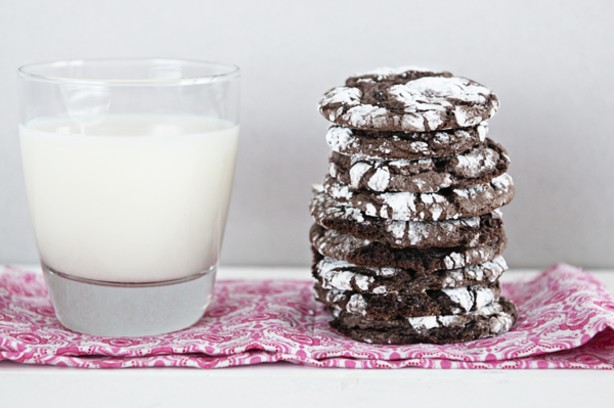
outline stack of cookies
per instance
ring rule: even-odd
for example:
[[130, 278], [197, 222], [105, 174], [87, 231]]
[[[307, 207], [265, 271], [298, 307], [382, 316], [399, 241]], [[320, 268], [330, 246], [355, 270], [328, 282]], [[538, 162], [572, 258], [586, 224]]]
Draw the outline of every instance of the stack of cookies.
[[330, 148], [329, 172], [322, 185], [315, 186], [310, 211], [315, 222], [309, 233], [315, 260], [312, 267], [316, 295], [333, 313], [332, 327], [354, 339], [371, 343], [397, 344], [423, 342], [442, 343], [466, 341], [498, 335], [509, 330], [517, 316], [515, 305], [500, 295], [499, 277], [508, 268], [502, 255], [506, 242], [500, 208], [511, 201], [514, 191], [512, 179], [507, 173], [509, 159], [504, 148], [487, 137], [487, 122], [499, 107], [498, 99], [489, 89], [471, 80], [454, 76], [448, 72], [405, 67], [398, 69], [382, 69], [348, 78], [344, 86], [331, 89], [321, 98], [319, 110], [332, 123], [325, 137]]

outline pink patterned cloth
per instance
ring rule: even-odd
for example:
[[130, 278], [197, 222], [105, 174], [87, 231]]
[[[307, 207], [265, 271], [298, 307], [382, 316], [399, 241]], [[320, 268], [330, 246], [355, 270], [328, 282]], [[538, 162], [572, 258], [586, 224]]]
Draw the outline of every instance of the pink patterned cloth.
[[503, 293], [515, 301], [521, 315], [511, 332], [499, 337], [458, 344], [440, 345], [421, 344], [402, 346], [371, 345], [353, 341], [337, 333], [328, 326], [330, 315], [314, 298], [311, 281], [278, 280], [256, 281], [222, 280], [216, 283], [215, 297], [204, 318], [193, 327], [166, 335], [136, 338], [109, 338], [78, 334], [63, 328], [56, 319], [40, 273], [24, 271], [10, 266], [0, 267], [0, 359], [24, 363], [88, 368], [173, 367], [216, 368], [282, 361], [318, 367], [375, 368], [421, 367], [426, 368], [571, 368], [614, 369], [614, 301], [602, 284], [591, 275], [571, 266], [559, 263], [528, 282], [504, 284]]

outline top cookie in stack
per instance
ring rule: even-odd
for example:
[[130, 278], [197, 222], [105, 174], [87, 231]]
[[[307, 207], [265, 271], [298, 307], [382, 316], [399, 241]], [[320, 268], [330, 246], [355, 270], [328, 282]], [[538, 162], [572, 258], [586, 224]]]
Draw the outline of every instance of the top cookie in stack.
[[316, 295], [334, 314], [332, 325], [354, 339], [373, 343], [456, 342], [488, 337], [508, 331], [517, 317], [514, 305], [500, 295], [498, 279], [507, 267], [501, 255], [506, 243], [501, 215], [498, 209], [511, 201], [514, 193], [513, 181], [507, 173], [509, 159], [504, 148], [487, 137], [487, 122], [499, 108], [498, 97], [487, 88], [471, 80], [454, 76], [448, 72], [405, 67], [397, 69], [386, 68], [348, 78], [344, 86], [328, 90], [320, 101], [320, 113], [332, 123], [325, 138], [332, 151], [329, 161], [329, 172], [322, 185], [315, 186], [310, 210], [314, 221], [310, 236], [314, 256], [313, 271]]

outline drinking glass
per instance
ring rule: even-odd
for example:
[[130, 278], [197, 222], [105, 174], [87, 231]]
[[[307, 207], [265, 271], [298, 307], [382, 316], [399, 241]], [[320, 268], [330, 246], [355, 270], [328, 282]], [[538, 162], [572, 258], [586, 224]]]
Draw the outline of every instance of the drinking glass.
[[168, 59], [94, 59], [31, 64], [19, 68], [21, 104], [20, 139], [24, 174], [30, 212], [43, 272], [58, 319], [66, 327], [75, 331], [97, 335], [116, 336], [154, 335], [186, 328], [200, 319], [211, 299], [233, 180], [239, 129], [239, 69], [235, 65], [201, 61]]

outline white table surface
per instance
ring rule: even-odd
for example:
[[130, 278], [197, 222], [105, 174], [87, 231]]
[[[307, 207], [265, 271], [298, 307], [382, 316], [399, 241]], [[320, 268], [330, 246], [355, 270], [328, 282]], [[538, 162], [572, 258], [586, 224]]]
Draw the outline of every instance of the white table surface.
[[[0, 408], [48, 406], [77, 407], [227, 407], [243, 406], [264, 407], [283, 406], [292, 408], [305, 407], [420, 407], [426, 405], [433, 407], [593, 407], [614, 407], [614, 372], [590, 370], [436, 370], [411, 368], [394, 370], [363, 370], [311, 368], [284, 363], [211, 370], [163, 368], [109, 370], [94, 370], [33, 366], [0, 362]], [[261, 279], [270, 278], [288, 278], [309, 279], [308, 268], [227, 268], [220, 268], [218, 279], [239, 278]], [[614, 293], [614, 271], [592, 271], [604, 284]], [[536, 271], [511, 270], [502, 278], [506, 281], [530, 278]]]

